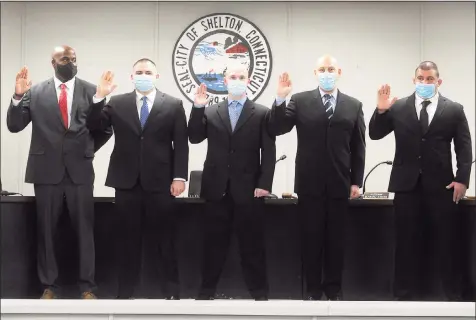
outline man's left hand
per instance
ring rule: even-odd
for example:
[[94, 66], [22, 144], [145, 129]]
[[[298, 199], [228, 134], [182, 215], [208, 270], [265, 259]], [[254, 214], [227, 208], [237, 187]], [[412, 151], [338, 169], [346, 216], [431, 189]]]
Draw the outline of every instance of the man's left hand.
[[178, 180], [174, 180], [171, 185], [170, 190], [171, 194], [176, 197], [183, 193], [183, 192], [185, 189], [185, 183], [182, 181]]
[[457, 204], [465, 195], [467, 188], [464, 184], [457, 182], [453, 181], [453, 182], [445, 188], [449, 189], [453, 188], [454, 189], [453, 196], [453, 201]]
[[360, 197], [360, 190], [359, 186], [355, 185], [352, 185], [350, 189], [350, 197], [351, 199], [355, 199]]
[[270, 194], [270, 192], [266, 190], [258, 188], [256, 188], [254, 192], [254, 197], [262, 197], [266, 196]]

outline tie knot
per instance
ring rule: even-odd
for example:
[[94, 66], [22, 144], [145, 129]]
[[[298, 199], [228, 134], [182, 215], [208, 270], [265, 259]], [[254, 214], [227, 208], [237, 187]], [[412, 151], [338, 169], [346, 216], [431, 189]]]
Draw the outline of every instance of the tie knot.
[[63, 82], [61, 85], [60, 83], [60, 88], [63, 90], [67, 88], [65, 84]]
[[326, 94], [325, 93], [324, 98], [327, 100], [331, 99], [332, 96], [330, 94]]
[[431, 102], [432, 101], [426, 100], [421, 103], [423, 108], [426, 109], [429, 104], [431, 104]]
[[234, 108], [237, 107], [239, 102], [234, 100], [234, 101], [231, 102], [231, 106]]

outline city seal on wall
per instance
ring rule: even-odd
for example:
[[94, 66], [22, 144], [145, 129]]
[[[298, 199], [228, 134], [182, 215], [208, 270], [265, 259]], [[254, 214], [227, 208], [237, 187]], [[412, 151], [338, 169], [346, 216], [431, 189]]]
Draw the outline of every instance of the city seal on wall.
[[242, 17], [232, 14], [211, 14], [198, 19], [192, 23], [183, 31], [175, 45], [173, 52], [173, 67], [175, 80], [181, 91], [189, 101], [193, 102], [196, 89], [203, 83], [207, 86], [207, 93], [211, 96], [210, 104], [217, 103], [225, 99], [227, 95], [227, 90], [223, 80], [227, 63], [232, 59], [247, 66], [250, 82], [247, 88], [247, 95], [249, 99], [256, 100], [267, 86], [272, 68], [272, 57], [270, 47], [267, 40], [263, 34], [253, 23]]

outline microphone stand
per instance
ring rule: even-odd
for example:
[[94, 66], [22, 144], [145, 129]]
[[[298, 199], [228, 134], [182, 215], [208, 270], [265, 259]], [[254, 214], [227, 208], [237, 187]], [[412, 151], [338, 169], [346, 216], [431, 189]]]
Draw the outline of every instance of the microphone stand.
[[363, 187], [363, 194], [365, 194], [366, 184], [367, 179], [372, 172], [379, 166], [383, 164], [393, 165], [393, 162], [391, 161], [384, 161], [377, 164], [369, 171], [364, 180]]
[[[263, 198], [268, 199], [278, 199], [278, 198], [275, 194], [271, 193]], [[275, 161], [275, 165], [276, 164], [280, 161], [285, 159], [288, 157], [285, 155], [283, 155]]]

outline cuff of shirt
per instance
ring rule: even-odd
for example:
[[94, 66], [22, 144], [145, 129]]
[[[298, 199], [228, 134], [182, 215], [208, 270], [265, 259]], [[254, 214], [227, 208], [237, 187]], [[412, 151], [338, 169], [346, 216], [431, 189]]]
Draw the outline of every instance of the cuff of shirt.
[[182, 178], [175, 178], [172, 180], [177, 181], [181, 181], [185, 182], [186, 180]]
[[202, 108], [206, 106], [204, 105], [199, 104], [201, 105], [198, 104], [194, 104], [193, 107], [198, 108]]
[[97, 98], [94, 94], [93, 99], [93, 103], [96, 104], [106, 99], [106, 97], [102, 98], [103, 99]]
[[14, 98], [12, 98], [12, 101], [11, 99], [13, 106], [18, 106], [21, 101], [22, 100], [18, 100]]
[[284, 99], [279, 97], [276, 97], [275, 104], [276, 102], [276, 106], [278, 106], [282, 104], [282, 103], [286, 101], [285, 97]]

